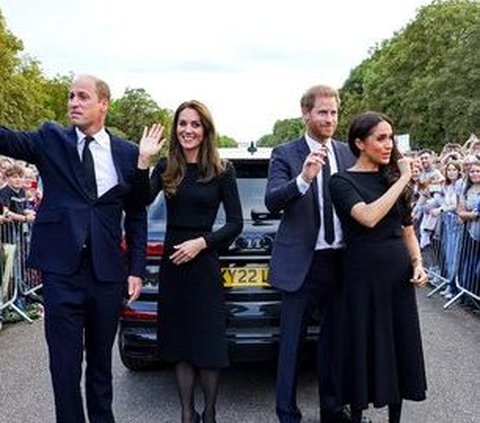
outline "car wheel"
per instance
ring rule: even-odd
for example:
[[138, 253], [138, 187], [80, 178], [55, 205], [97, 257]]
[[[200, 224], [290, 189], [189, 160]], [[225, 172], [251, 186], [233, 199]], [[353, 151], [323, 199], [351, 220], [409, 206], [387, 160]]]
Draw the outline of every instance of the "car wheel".
[[125, 367], [132, 371], [143, 371], [161, 368], [166, 367], [165, 363], [159, 360], [146, 359], [128, 355], [122, 347], [120, 343], [118, 345], [120, 358], [122, 362]]
[[120, 354], [121, 360], [125, 367], [126, 367], [130, 370], [135, 371], [149, 370], [154, 368], [154, 364], [153, 362], [133, 357], [130, 357], [126, 355], [122, 354]]

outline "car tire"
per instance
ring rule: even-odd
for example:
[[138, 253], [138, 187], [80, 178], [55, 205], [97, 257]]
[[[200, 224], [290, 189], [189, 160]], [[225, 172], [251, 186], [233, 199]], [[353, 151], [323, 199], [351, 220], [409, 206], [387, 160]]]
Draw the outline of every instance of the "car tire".
[[145, 359], [127, 355], [119, 342], [118, 348], [121, 361], [125, 367], [132, 371], [144, 371], [156, 369], [166, 367], [166, 363], [159, 360], [155, 360]]

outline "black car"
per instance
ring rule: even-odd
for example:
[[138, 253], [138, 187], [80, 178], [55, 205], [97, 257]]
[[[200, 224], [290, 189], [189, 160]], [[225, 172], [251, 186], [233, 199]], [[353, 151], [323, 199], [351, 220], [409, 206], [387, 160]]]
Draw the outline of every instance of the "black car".
[[[269, 214], [264, 205], [264, 196], [271, 149], [260, 148], [249, 151], [240, 149], [221, 149], [221, 156], [232, 162], [236, 170], [237, 181], [244, 215], [244, 229], [227, 250], [219, 252], [224, 282], [227, 317], [227, 336], [231, 361], [251, 361], [268, 360], [276, 357], [279, 341], [280, 303], [280, 293], [267, 282], [269, 261], [275, 235], [278, 227], [280, 216]], [[151, 367], [154, 363], [160, 363], [157, 343], [156, 320], [162, 316], [157, 316], [158, 282], [158, 271], [162, 261], [163, 243], [166, 227], [166, 208], [162, 192], [149, 208], [148, 253], [147, 276], [140, 298], [131, 305], [124, 305], [121, 314], [118, 344], [122, 361], [126, 367], [135, 370]], [[310, 325], [308, 331], [307, 340], [313, 340], [318, 330], [315, 325]], [[224, 214], [220, 208], [215, 225], [222, 225]]]

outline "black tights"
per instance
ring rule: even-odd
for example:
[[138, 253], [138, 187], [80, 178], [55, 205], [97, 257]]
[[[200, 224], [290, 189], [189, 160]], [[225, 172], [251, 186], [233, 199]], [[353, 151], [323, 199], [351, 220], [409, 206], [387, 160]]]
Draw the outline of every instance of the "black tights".
[[[394, 404], [390, 404], [388, 407], [389, 417], [389, 423], [400, 423], [401, 414], [402, 402]], [[353, 406], [351, 406], [351, 411], [352, 423], [361, 423], [363, 411], [362, 409], [356, 408]]]
[[[197, 369], [192, 364], [183, 361], [176, 364], [175, 368], [178, 390], [181, 403], [182, 413], [182, 423], [194, 423], [198, 420], [195, 408], [194, 394]], [[215, 369], [199, 369], [200, 381], [204, 396], [204, 410], [202, 414], [203, 422], [208, 423], [215, 423], [215, 407], [218, 391], [220, 371]]]
[[389, 407], [389, 423], [400, 423], [401, 414], [402, 402], [400, 402], [396, 404], [390, 404]]

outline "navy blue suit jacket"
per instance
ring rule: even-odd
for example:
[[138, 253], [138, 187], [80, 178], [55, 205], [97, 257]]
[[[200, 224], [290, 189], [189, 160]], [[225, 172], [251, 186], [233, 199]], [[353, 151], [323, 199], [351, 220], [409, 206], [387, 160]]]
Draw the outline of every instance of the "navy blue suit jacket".
[[[44, 189], [44, 195], [34, 223], [28, 264], [33, 268], [64, 275], [72, 274], [79, 268], [83, 245], [89, 235], [95, 274], [100, 281], [125, 282], [127, 275], [144, 276], [146, 260], [146, 210], [142, 202], [137, 200], [146, 194], [142, 190], [148, 190], [148, 174], [137, 169], [138, 148], [134, 144], [111, 135], [111, 149], [119, 183], [97, 199], [90, 198], [84, 187], [84, 174], [77, 148], [77, 136], [74, 128], [65, 128], [52, 123], [45, 123], [37, 132], [14, 131], [0, 126], [0, 154], [23, 160], [36, 165], [40, 173]], [[128, 248], [126, 254], [121, 247], [123, 222]]]
[[[306, 141], [303, 137], [274, 148], [270, 162], [265, 198], [266, 207], [272, 212], [284, 211], [281, 220], [274, 244], [270, 264], [270, 282], [273, 286], [286, 291], [293, 292], [299, 289], [303, 283], [310, 267], [321, 223], [320, 218], [318, 197], [319, 193], [316, 178], [303, 196], [297, 186], [296, 179], [302, 170], [303, 164], [310, 151]], [[355, 163], [355, 158], [346, 144], [333, 140], [333, 146], [339, 171], [347, 169]]]

